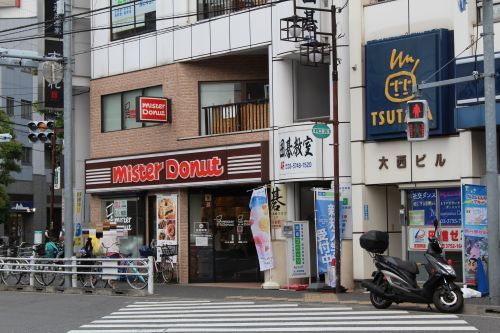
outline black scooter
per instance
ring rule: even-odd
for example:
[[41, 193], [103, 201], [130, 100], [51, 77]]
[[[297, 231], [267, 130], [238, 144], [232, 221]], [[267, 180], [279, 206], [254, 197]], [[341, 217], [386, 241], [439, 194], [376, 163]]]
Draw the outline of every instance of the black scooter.
[[398, 303], [407, 302], [429, 304], [433, 303], [439, 311], [446, 313], [454, 313], [462, 311], [464, 303], [462, 292], [454, 282], [456, 274], [453, 268], [445, 262], [440, 245], [436, 237], [438, 224], [437, 220], [434, 220], [435, 236], [429, 239], [428, 249], [424, 255], [428, 262], [424, 266], [430, 276], [421, 288], [417, 283], [416, 276], [419, 271], [416, 263], [409, 261], [404, 261], [399, 258], [383, 255], [388, 246], [388, 234], [380, 231], [370, 231], [363, 234], [360, 239], [360, 245], [372, 255], [377, 270], [372, 273], [373, 280], [362, 282], [362, 286], [370, 292], [370, 300], [373, 306], [379, 309], [388, 308], [393, 302]]

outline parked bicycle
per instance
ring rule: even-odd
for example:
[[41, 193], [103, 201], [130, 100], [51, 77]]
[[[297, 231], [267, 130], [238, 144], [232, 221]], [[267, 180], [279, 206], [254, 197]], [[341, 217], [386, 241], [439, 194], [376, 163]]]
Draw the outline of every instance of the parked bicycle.
[[[177, 245], [166, 245], [156, 246], [153, 241], [150, 247], [144, 246], [139, 250], [141, 257], [146, 258], [152, 255], [154, 262], [155, 278], [156, 282], [161, 280], [165, 283], [169, 283], [173, 280], [174, 274], [174, 263], [173, 258], [177, 253]], [[157, 249], [156, 248], [160, 249], [160, 259], [158, 262], [156, 252], [152, 249]]]
[[[23, 270], [27, 271], [29, 262], [22, 258], [31, 256], [31, 245], [23, 241], [19, 246], [4, 246], [0, 247], [0, 256], [2, 257], [0, 266], [6, 270], [1, 272], [1, 279], [3, 283], [9, 286], [19, 285], [17, 284], [28, 285], [29, 283], [29, 272], [22, 272]], [[2, 259], [7, 257], [8, 258], [15, 258], [19, 257], [19, 259]]]
[[[103, 288], [110, 287], [115, 288], [117, 280], [121, 281], [125, 281], [134, 289], [140, 290], [145, 288], [148, 283], [147, 272], [148, 274], [147, 261], [145, 260], [130, 260], [131, 254], [124, 254], [109, 250], [117, 246], [116, 242], [108, 246], [101, 242], [101, 245], [105, 251], [105, 258], [113, 258], [118, 259], [115, 261], [104, 261], [103, 265], [108, 267], [102, 267], [96, 266], [95, 270], [96, 274], [94, 277], [89, 279], [92, 288], [97, 287], [102, 280]], [[127, 273], [121, 276], [119, 273]]]

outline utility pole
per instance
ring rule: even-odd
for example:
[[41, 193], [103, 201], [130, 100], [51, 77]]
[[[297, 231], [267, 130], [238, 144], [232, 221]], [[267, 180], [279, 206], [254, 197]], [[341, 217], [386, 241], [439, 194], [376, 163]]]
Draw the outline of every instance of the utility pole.
[[491, 304], [496, 305], [500, 305], [500, 257], [499, 234], [498, 178], [497, 145], [497, 128], [496, 111], [495, 88], [495, 66], [493, 16], [493, 0], [483, 0], [483, 27], [484, 49], [484, 78], [485, 100], [485, 134], [486, 156], [486, 169], [487, 203], [488, 233], [488, 250], [489, 254], [488, 271], [488, 276], [490, 299]]
[[[64, 76], [64, 129], [65, 133], [63, 146], [64, 156], [64, 225], [65, 229], [64, 252], [65, 258], [71, 258], [73, 255], [73, 151], [74, 153], [73, 136], [74, 131], [73, 122], [72, 73], [72, 37], [71, 0], [59, 0], [64, 4], [63, 29], [63, 58], [65, 59]], [[71, 287], [71, 278], [68, 273], [65, 280], [65, 288]], [[71, 272], [71, 267], [67, 269]]]

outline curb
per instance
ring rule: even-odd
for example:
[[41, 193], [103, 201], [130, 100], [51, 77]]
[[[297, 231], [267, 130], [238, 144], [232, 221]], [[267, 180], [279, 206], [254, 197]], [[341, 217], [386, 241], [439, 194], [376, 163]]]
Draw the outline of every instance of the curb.
[[44, 287], [40, 286], [12, 286], [0, 285], [0, 291], [34, 292], [39, 293], [58, 294], [81, 295], [90, 295], [113, 296], [132, 296], [136, 297], [153, 296], [147, 294], [147, 290], [118, 289], [102, 289], [80, 288], [68, 288], [49, 286]]

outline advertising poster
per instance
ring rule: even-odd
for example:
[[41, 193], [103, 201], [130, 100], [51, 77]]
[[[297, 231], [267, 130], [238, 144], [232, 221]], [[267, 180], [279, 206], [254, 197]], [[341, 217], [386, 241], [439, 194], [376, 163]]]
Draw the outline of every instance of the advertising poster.
[[342, 205], [342, 225], [341, 229], [343, 234], [343, 239], [352, 239], [352, 218], [351, 195], [351, 183], [340, 183], [339, 189], [340, 193], [340, 198]]
[[[434, 227], [426, 226], [410, 226], [408, 229], [408, 250], [412, 251], [427, 250], [429, 237], [434, 237], [434, 233], [435, 231]], [[443, 250], [461, 250], [463, 245], [463, 240], [462, 231], [460, 226], [456, 227], [441, 227], [438, 237], [441, 246]]]
[[[411, 192], [411, 206], [410, 225], [416, 225], [416, 223], [421, 223], [421, 217], [423, 213], [424, 225], [432, 226], [435, 218], [436, 218], [436, 190], [415, 190]], [[412, 220], [412, 215], [414, 219]]]
[[[157, 200], [156, 204], [157, 210], [157, 221], [156, 225], [157, 229], [157, 237], [156, 242], [157, 246], [168, 245], [177, 245], [177, 230], [178, 210], [177, 197], [176, 193], [171, 195], [157, 195]], [[161, 250], [159, 247], [157, 250], [158, 259], [160, 259]]]
[[250, 224], [253, 237], [257, 252], [260, 267], [260, 271], [265, 271], [274, 267], [274, 263], [270, 235], [270, 224], [269, 211], [266, 187], [253, 190], [253, 191], [249, 206], [251, 211], [250, 214]]
[[[316, 250], [318, 274], [327, 273], [327, 269], [335, 255], [335, 211], [334, 190], [323, 190], [315, 189], [316, 233]], [[342, 205], [340, 205], [340, 216], [342, 216]], [[340, 230], [340, 236], [342, 236], [342, 230]], [[342, 223], [340, 225], [342, 228]]]
[[481, 260], [486, 274], [488, 265], [488, 239], [487, 198], [486, 186], [474, 185], [462, 185], [462, 218], [464, 222], [463, 231], [464, 229], [464, 260], [465, 264], [464, 275], [464, 282], [468, 285], [477, 285], [477, 277], [478, 261]]
[[439, 190], [440, 210], [440, 220], [441, 226], [461, 226], [461, 197], [460, 188], [454, 188], [452, 189], [443, 189]]
[[288, 278], [303, 278], [310, 277], [310, 268], [309, 225], [308, 221], [295, 221], [290, 223], [292, 230], [291, 238], [288, 238]]

